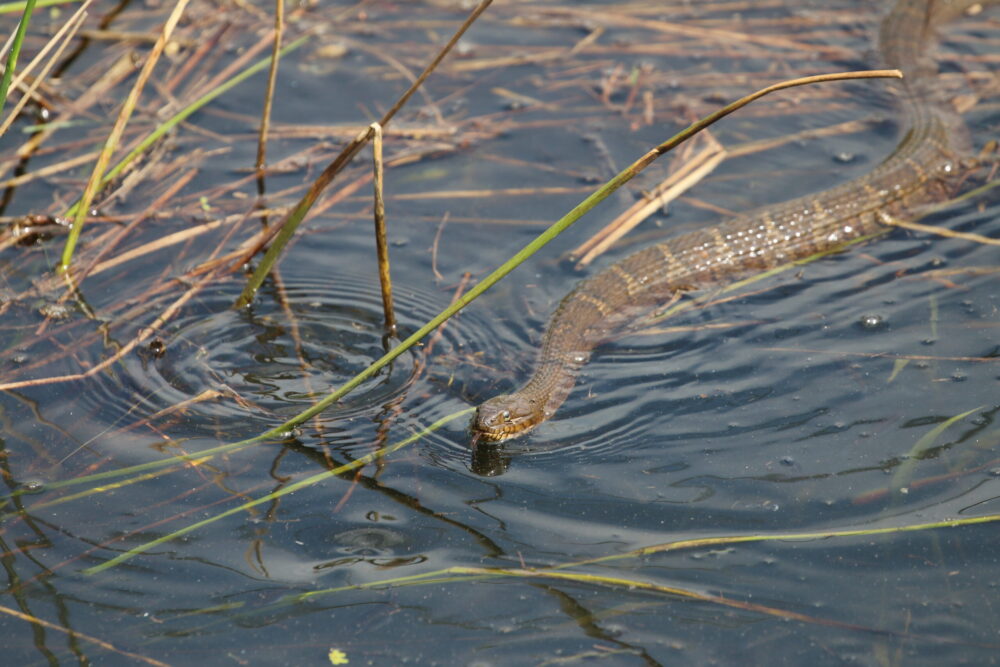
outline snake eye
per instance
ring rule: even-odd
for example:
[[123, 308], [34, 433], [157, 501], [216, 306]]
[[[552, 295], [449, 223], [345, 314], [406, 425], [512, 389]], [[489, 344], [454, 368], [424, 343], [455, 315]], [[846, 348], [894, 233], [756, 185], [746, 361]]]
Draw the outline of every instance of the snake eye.
[[511, 412], [508, 410], [503, 410], [500, 414], [500, 416], [504, 422], [510, 421], [511, 416]]

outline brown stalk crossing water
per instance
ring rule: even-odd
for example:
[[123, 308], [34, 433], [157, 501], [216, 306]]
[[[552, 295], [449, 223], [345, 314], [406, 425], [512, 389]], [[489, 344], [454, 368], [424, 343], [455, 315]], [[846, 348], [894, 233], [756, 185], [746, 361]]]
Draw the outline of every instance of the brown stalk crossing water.
[[512, 394], [496, 396], [480, 405], [473, 422], [473, 431], [487, 441], [499, 441], [524, 433], [552, 416], [573, 388], [577, 371], [587, 362], [594, 347], [644, 310], [671, 301], [683, 293], [722, 283], [840, 247], [856, 239], [887, 231], [889, 219], [907, 216], [923, 205], [949, 198], [969, 167], [959, 159], [964, 156], [964, 141], [956, 120], [939, 104], [934, 93], [936, 68], [927, 55], [935, 26], [960, 12], [972, 2], [936, 3], [932, 0], [901, 0], [883, 22], [878, 41], [884, 64], [904, 72], [900, 104], [905, 118], [904, 137], [892, 155], [866, 175], [830, 189], [760, 209], [752, 213], [645, 248], [580, 282], [561, 302], [548, 323], [533, 375], [523, 387]]

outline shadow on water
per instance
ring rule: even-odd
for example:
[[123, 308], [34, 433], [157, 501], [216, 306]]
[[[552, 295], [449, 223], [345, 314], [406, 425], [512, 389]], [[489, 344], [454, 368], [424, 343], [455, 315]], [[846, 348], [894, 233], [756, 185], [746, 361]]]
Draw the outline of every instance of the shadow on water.
[[[22, 118], [0, 141], [4, 193], [0, 253], [0, 466], [6, 490], [0, 537], [5, 586], [0, 608], [6, 659], [13, 664], [557, 664], [601, 659], [610, 664], [729, 663], [992, 663], [997, 650], [995, 519], [1000, 516], [996, 251], [974, 240], [898, 230], [875, 242], [774, 276], [647, 326], [600, 345], [558, 413], [523, 438], [469, 447], [468, 417], [448, 418], [526, 380], [548, 314], [575, 282], [644, 244], [864, 174], [891, 152], [897, 140], [891, 95], [877, 82], [807, 88], [763, 100], [713, 129], [730, 157], [685, 196], [653, 211], [644, 224], [585, 272], [570, 271], [557, 259], [652, 190], [678, 166], [659, 162], [432, 336], [324, 412], [271, 440], [215, 449], [274, 428], [341, 385], [385, 352], [373, 252], [369, 159], [353, 161], [323, 197], [250, 308], [231, 310], [245, 275], [213, 272], [267, 221], [274, 223], [348, 140], [397, 96], [465, 15], [447, 2], [369, 3], [289, 8], [289, 41], [311, 27], [321, 37], [282, 59], [263, 198], [252, 168], [263, 83], [243, 83], [200, 111], [159, 142], [147, 161], [104, 192], [83, 234], [78, 260], [95, 268], [65, 300], [65, 283], [51, 278], [66, 232], [57, 219], [82, 190], [90, 151], [107, 136], [111, 115], [164, 16], [150, 7], [95, 8], [55, 87], [42, 89], [38, 118]], [[387, 206], [400, 336], [413, 332], [612, 174], [690, 121], [751, 90], [793, 75], [864, 68], [879, 17], [867, 4], [845, 0], [741, 7], [728, 3], [501, 3], [491, 8], [386, 132]], [[270, 27], [271, 4], [191, 5], [129, 131], [144, 134], [168, 110], [192, 101]], [[940, 51], [942, 91], [959, 102], [977, 147], [995, 135], [994, 73], [997, 9], [949, 25]], [[1000, 233], [996, 196], [988, 192], [946, 206], [921, 222], [990, 238]], [[34, 54], [62, 19], [55, 12], [34, 17], [26, 49]], [[147, 549], [105, 571], [84, 573], [141, 546]], [[66, 121], [42, 137], [35, 122]], [[197, 530], [149, 545], [204, 520]]]

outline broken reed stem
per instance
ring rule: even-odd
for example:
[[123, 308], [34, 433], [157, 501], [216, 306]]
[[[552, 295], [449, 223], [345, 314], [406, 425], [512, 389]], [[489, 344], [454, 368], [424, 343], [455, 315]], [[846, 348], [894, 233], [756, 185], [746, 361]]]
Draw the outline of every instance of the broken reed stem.
[[[322, 192], [342, 169], [346, 166], [368, 141], [369, 132], [366, 128], [328, 165], [299, 202], [275, 228], [274, 239], [263, 259], [248, 281], [233, 307], [240, 308], [249, 303], [302, 221]], [[385, 128], [399, 110], [420, 87], [427, 78], [447, 55], [472, 24], [491, 4], [493, 0], [482, 0], [455, 33], [407, 90], [385, 114], [379, 122], [381, 127]], [[263, 237], [262, 245], [268, 242], [269, 237]]]
[[264, 171], [266, 163], [267, 139], [270, 127], [270, 120], [277, 74], [280, 58], [281, 46], [284, 28], [284, 0], [275, 0], [275, 16], [274, 39], [272, 50], [272, 55], [265, 92], [255, 165], [257, 175], [258, 195], [264, 195], [265, 177]]
[[378, 268], [385, 322], [385, 333], [388, 337], [395, 338], [397, 330], [392, 297], [392, 288], [385, 222], [383, 149], [383, 138], [381, 126], [377, 123], [371, 123], [370, 130], [373, 147], [373, 161], [374, 177], [373, 181], [374, 199], [374, 218]]
[[59, 273], [65, 273], [69, 268], [78, 239], [94, 198], [102, 182], [104, 174], [114, 152], [118, 147], [126, 126], [134, 110], [139, 98], [173, 31], [180, 19], [189, 0], [178, 0], [167, 19], [156, 42], [151, 50], [135, 83], [124, 102], [110, 134], [105, 142], [75, 213], [71, 229], [65, 244], [58, 269]]

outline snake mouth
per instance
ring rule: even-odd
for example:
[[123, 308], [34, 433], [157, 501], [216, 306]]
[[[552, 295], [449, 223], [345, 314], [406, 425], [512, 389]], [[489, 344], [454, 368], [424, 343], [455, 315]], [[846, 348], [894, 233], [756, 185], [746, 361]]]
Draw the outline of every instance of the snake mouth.
[[498, 443], [513, 438], [527, 430], [524, 428], [511, 427], [505, 428], [494, 428], [484, 429], [474, 423], [472, 427], [473, 436], [472, 447], [478, 442], [482, 441], [490, 443]]
[[473, 438], [470, 444], [474, 447], [479, 442], [497, 443], [514, 437], [527, 430], [527, 426], [510, 422], [492, 423], [490, 419], [477, 410], [470, 426]]
[[489, 443], [497, 443], [518, 437], [531, 429], [535, 424], [524, 422], [512, 421], [496, 423], [483, 418], [477, 413], [470, 426], [474, 441]]

